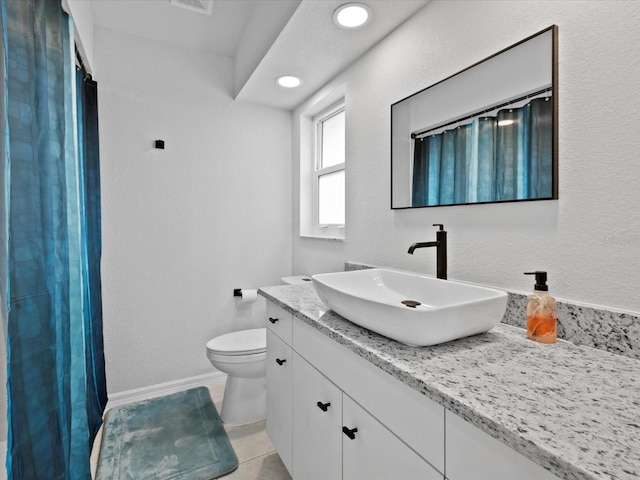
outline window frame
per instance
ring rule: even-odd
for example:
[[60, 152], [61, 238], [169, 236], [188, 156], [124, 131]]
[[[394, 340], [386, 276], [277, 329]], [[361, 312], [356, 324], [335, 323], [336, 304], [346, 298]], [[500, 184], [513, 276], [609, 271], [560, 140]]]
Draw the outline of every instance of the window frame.
[[323, 122], [328, 120], [343, 112], [345, 113], [345, 131], [346, 129], [346, 116], [345, 99], [343, 98], [313, 116], [311, 120], [313, 125], [314, 143], [312, 173], [312, 196], [313, 226], [314, 230], [319, 229], [329, 235], [343, 236], [346, 222], [339, 224], [321, 224], [319, 221], [319, 209], [320, 205], [319, 198], [319, 183], [320, 177], [341, 171], [345, 171], [345, 198], [346, 196], [346, 151], [345, 154], [345, 161], [328, 167], [320, 168], [322, 162], [323, 130]]

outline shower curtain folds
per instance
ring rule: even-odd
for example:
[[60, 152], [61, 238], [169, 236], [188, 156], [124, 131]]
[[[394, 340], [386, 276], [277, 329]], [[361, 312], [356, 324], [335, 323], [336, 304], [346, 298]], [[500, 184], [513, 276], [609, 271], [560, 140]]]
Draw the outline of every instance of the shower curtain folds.
[[414, 139], [414, 150], [412, 184], [412, 206], [430, 206], [518, 200], [552, 197], [552, 103], [549, 98], [535, 98], [523, 107], [499, 110], [496, 116], [477, 117], [470, 123], [443, 132]]
[[62, 11], [59, 0], [1, 0], [3, 92], [1, 113], [5, 130], [0, 149], [0, 172], [2, 202], [0, 240], [0, 283], [1, 311], [7, 344], [8, 448], [6, 465], [9, 479], [90, 479], [90, 451], [106, 402], [102, 332], [102, 313], [100, 287], [100, 191], [96, 86], [84, 83], [84, 73], [76, 74], [74, 65], [73, 28], [70, 18]]

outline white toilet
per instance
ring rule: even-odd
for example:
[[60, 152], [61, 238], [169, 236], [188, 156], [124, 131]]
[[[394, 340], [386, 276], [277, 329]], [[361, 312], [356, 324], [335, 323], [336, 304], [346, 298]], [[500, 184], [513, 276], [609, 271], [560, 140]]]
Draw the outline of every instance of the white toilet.
[[[214, 367], [227, 374], [222, 407], [220, 416], [223, 422], [230, 425], [239, 425], [254, 422], [266, 418], [266, 327], [253, 329], [236, 331], [216, 337], [207, 342], [207, 356]], [[310, 280], [306, 276], [282, 277], [282, 283], [287, 284], [306, 283]]]
[[246, 330], [242, 330], [218, 336], [207, 342], [207, 356], [212, 364], [219, 370], [227, 374], [226, 382], [221, 413], [221, 418], [224, 423], [231, 425], [240, 425], [260, 420], [266, 418], [266, 328], [261, 328]]

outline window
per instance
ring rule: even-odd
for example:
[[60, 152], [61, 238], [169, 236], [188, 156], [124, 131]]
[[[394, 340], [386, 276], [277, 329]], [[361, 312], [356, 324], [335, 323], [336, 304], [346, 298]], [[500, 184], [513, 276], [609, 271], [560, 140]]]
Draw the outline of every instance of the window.
[[298, 151], [299, 171], [299, 231], [301, 237], [319, 238], [340, 241], [345, 239], [345, 160], [345, 85], [339, 85], [322, 97], [314, 97], [298, 110], [299, 116], [294, 113], [294, 152]]
[[314, 224], [317, 228], [334, 230], [345, 225], [345, 113], [344, 100], [313, 117], [313, 122], [315, 133], [315, 149], [313, 183]]

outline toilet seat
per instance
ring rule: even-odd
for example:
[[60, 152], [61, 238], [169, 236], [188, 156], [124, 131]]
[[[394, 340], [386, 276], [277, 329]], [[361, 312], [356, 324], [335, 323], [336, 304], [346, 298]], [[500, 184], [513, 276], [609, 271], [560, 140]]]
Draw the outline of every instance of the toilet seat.
[[230, 356], [249, 355], [258, 354], [266, 352], [266, 328], [258, 328], [256, 329], [242, 330], [222, 335], [209, 340], [206, 345], [209, 354]]

